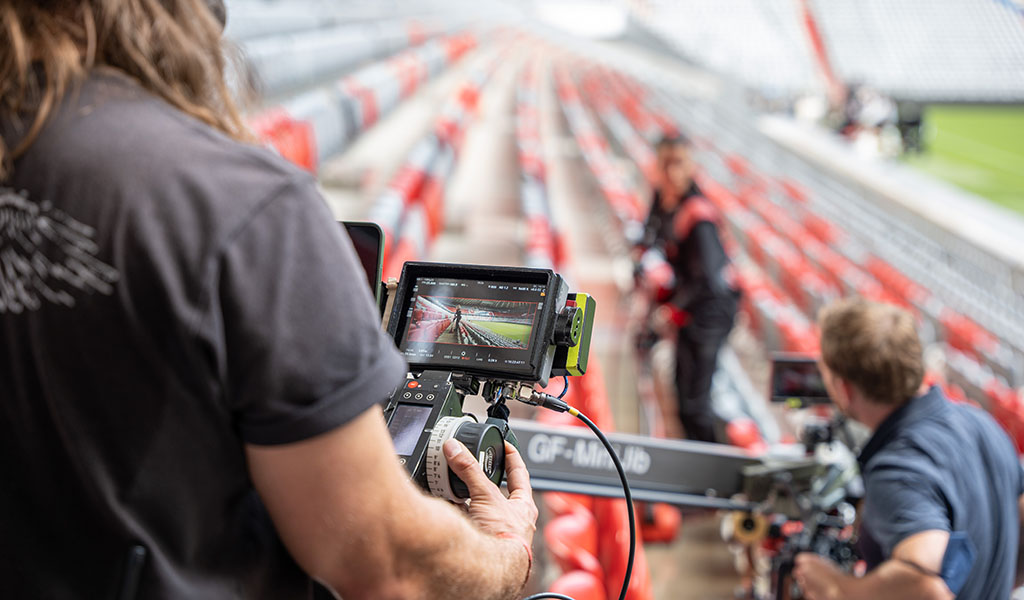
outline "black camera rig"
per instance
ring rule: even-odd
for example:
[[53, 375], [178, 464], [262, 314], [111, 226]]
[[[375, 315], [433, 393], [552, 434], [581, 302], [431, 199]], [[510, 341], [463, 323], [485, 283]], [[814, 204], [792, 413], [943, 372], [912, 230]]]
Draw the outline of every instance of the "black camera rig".
[[[569, 293], [564, 279], [550, 270], [412, 262], [404, 265], [387, 329], [411, 367], [406, 381], [387, 402], [384, 415], [401, 461], [417, 483], [435, 495], [460, 503], [469, 497], [465, 484], [449, 469], [441, 448], [446, 440], [454, 438], [464, 443], [478, 459], [489, 480], [500, 486], [504, 473], [504, 440], [518, 446], [517, 438], [509, 426], [509, 399], [565, 411], [565, 405], [533, 388], [535, 384], [546, 384], [551, 375], [581, 375], [586, 372], [595, 306], [594, 298], [582, 293]], [[465, 396], [479, 394], [489, 403], [485, 422], [462, 410]]]
[[[535, 384], [545, 385], [551, 376], [583, 375], [586, 371], [595, 307], [594, 299], [583, 293], [569, 293], [564, 279], [549, 270], [414, 262], [405, 264], [389, 316], [388, 332], [409, 363], [411, 373], [385, 405], [385, 417], [400, 460], [417, 484], [435, 495], [460, 503], [470, 496], [464, 483], [448, 468], [441, 446], [452, 437], [464, 443], [479, 461], [483, 471], [496, 486], [504, 479], [504, 441], [520, 446], [535, 490], [570, 492], [647, 501], [728, 510], [735, 523], [735, 539], [749, 546], [773, 545], [769, 589], [756, 598], [797, 598], [790, 575], [795, 554], [804, 551], [817, 552], [850, 568], [854, 559], [849, 531], [852, 520], [849, 498], [850, 472], [816, 456], [754, 457], [742, 450], [698, 442], [666, 440], [623, 434], [604, 436], [588, 420], [559, 399], [534, 390]], [[793, 409], [824, 402], [812, 360], [798, 357], [777, 357], [772, 397]], [[510, 399], [572, 413], [591, 425], [609, 453], [606, 457], [583, 430], [508, 419]], [[463, 412], [464, 398], [480, 394], [489, 404], [485, 421]], [[810, 429], [805, 449], [831, 444], [835, 427]]]

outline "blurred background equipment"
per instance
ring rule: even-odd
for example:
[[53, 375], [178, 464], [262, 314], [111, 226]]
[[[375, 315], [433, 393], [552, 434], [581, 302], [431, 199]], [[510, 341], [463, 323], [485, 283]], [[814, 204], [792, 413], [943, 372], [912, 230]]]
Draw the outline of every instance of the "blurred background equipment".
[[[634, 268], [630, 250], [649, 208], [650, 188], [659, 182], [653, 143], [678, 131], [693, 140], [700, 190], [722, 215], [721, 229], [743, 293], [739, 321], [719, 359], [712, 395], [718, 433], [752, 461], [805, 455], [807, 449], [857, 445], [829, 423], [828, 405], [795, 410], [768, 403], [773, 351], [814, 355], [817, 350], [816, 311], [831, 299], [853, 293], [906, 306], [916, 315], [929, 358], [929, 382], [944, 386], [950, 397], [988, 409], [1024, 452], [1024, 55], [1024, 7], [1014, 0], [639, 0], [229, 0], [227, 34], [241, 52], [231, 82], [241, 95], [254, 90], [248, 115], [252, 129], [285, 158], [317, 175], [338, 219], [376, 222], [384, 232], [384, 276], [397, 276], [406, 260], [427, 260], [549, 268], [565, 274], [572, 288], [589, 290], [599, 305], [587, 374], [571, 381], [565, 397], [605, 430], [672, 438], [680, 432], [672, 411], [672, 343], [649, 334], [645, 299], [672, 275], [652, 256]], [[765, 556], [774, 556], [776, 574], [796, 547], [819, 547], [839, 557], [849, 539], [845, 499], [810, 489], [818, 510], [779, 521], [757, 510], [719, 515], [707, 508], [682, 510], [652, 499], [637, 510], [644, 539], [628, 597], [634, 599], [768, 597]], [[546, 492], [544, 537], [531, 590], [550, 589], [582, 598], [606, 598], [617, 592], [626, 563], [626, 512], [622, 499]], [[513, 417], [569, 426], [571, 422], [517, 406]]]

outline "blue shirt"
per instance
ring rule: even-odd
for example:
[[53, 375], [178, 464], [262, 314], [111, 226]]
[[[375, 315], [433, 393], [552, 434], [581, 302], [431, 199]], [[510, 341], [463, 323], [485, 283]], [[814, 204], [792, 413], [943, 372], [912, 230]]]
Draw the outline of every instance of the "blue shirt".
[[1024, 472], [1010, 439], [988, 414], [974, 407], [952, 403], [935, 387], [899, 408], [880, 425], [859, 456], [866, 488], [861, 535], [862, 552], [870, 567], [890, 557], [893, 550], [904, 539], [927, 530], [943, 530], [964, 541], [949, 546], [942, 575], [958, 598], [985, 600], [1010, 598], [1014, 581], [1020, 524], [1018, 499], [1024, 492]]

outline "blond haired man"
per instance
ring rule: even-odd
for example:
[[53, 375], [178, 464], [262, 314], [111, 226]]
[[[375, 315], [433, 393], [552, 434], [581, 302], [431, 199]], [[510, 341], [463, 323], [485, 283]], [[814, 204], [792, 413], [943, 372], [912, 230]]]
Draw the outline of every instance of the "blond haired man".
[[938, 388], [921, 389], [924, 372], [921, 346], [912, 316], [900, 308], [859, 299], [847, 299], [826, 307], [820, 316], [822, 357], [819, 365], [831, 397], [843, 413], [869, 427], [874, 433], [858, 457], [867, 490], [861, 516], [860, 549], [870, 571], [860, 579], [841, 572], [829, 561], [811, 554], [798, 555], [794, 576], [810, 600], [912, 598], [1006, 599], [1010, 596], [1014, 579], [1024, 487], [1024, 474], [1009, 438], [987, 414], [977, 408], [950, 403]]

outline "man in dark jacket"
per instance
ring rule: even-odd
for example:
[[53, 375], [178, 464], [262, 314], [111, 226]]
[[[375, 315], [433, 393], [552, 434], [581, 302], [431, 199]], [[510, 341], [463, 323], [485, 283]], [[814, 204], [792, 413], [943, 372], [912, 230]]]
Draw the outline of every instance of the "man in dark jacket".
[[710, 391], [718, 353], [732, 327], [738, 303], [738, 292], [730, 281], [730, 263], [720, 239], [718, 229], [718, 212], [703, 195], [693, 180], [696, 169], [688, 139], [681, 136], [664, 137], [658, 144], [657, 152], [661, 181], [655, 191], [641, 244], [644, 248], [661, 252], [672, 267], [675, 283], [669, 300], [658, 311], [678, 327], [676, 377], [679, 416], [689, 440], [716, 441], [713, 415], [710, 404]]

